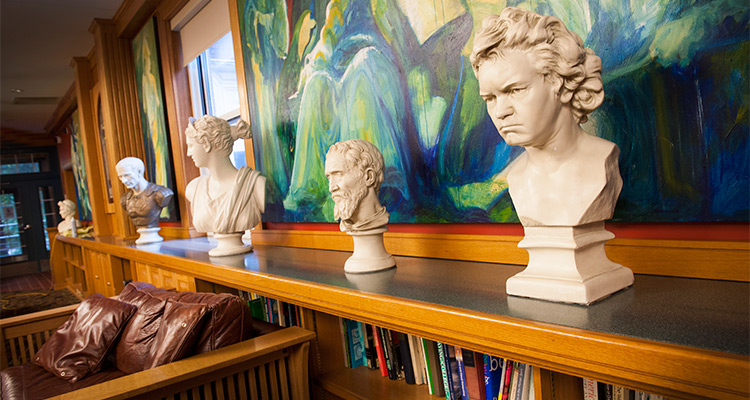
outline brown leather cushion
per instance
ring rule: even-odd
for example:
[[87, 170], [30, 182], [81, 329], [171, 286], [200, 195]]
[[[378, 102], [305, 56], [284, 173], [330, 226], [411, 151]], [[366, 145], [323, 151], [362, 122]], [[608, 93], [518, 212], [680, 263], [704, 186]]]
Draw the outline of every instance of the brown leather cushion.
[[129, 374], [144, 370], [145, 359], [151, 351], [154, 340], [160, 327], [166, 302], [164, 298], [155, 297], [152, 293], [166, 291], [156, 288], [152, 285], [138, 282], [130, 282], [124, 289], [118, 297], [119, 300], [138, 307], [137, 311], [127, 324], [123, 331], [115, 351], [115, 358], [117, 369]]
[[147, 356], [144, 363], [144, 369], [154, 368], [183, 358], [191, 354], [197, 340], [200, 327], [203, 323], [208, 309], [207, 305], [201, 304], [177, 302], [173, 299], [169, 299], [166, 304], [160, 328], [153, 342], [152, 350]]
[[124, 376], [126, 374], [113, 367], [85, 377], [73, 383], [58, 378], [39, 366], [27, 363], [22, 365], [11, 367], [0, 372], [1, 393], [0, 398], [4, 400], [16, 400], [41, 399], [59, 395]]
[[229, 293], [218, 294], [198, 292], [182, 292], [178, 293], [168, 293], [170, 295], [154, 294], [158, 296], [168, 296], [181, 302], [190, 303], [200, 303], [208, 306], [209, 313], [202, 328], [193, 354], [200, 354], [224, 347], [253, 337], [253, 323], [249, 306], [237, 296]]
[[90, 374], [99, 372], [106, 357], [128, 321], [136, 311], [136, 307], [126, 303], [104, 297], [99, 294], [94, 294], [83, 301], [67, 321], [55, 331], [37, 353], [32, 361], [58, 377], [73, 383]]

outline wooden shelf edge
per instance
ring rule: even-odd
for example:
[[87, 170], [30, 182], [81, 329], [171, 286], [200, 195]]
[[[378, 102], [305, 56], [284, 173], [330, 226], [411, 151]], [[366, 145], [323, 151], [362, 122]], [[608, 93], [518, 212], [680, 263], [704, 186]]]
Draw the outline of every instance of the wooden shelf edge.
[[[750, 271], [748, 264], [750, 257], [750, 243], [727, 241], [669, 240], [636, 239], [613, 239], [606, 246], [607, 253], [611, 260], [630, 268], [637, 274], [641, 274], [740, 281], [750, 282]], [[516, 247], [522, 236], [506, 236], [455, 234], [413, 233], [394, 233], [386, 232], [384, 236], [386, 248], [393, 255], [521, 265], [529, 263], [527, 251]], [[331, 231], [270, 230], [252, 231], [252, 241], [256, 244], [344, 251], [353, 251], [352, 239], [342, 232]]]

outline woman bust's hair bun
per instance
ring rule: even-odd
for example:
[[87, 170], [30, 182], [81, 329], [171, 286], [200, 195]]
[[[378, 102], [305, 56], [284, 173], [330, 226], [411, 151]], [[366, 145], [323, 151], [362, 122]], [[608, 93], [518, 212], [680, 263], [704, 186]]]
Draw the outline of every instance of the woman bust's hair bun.
[[245, 121], [240, 119], [240, 121], [235, 125], [231, 127], [232, 135], [234, 139], [248, 139], [252, 138], [252, 133], [250, 124]]

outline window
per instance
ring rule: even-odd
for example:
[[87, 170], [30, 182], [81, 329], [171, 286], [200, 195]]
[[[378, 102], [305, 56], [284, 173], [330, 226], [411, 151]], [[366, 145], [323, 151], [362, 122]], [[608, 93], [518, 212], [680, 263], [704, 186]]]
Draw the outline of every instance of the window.
[[[225, 119], [233, 126], [240, 118], [239, 99], [235, 62], [231, 32], [224, 36], [188, 64], [189, 78], [191, 91], [193, 114], [196, 118], [205, 115], [211, 115]], [[236, 168], [246, 166], [244, 140], [237, 140], [234, 144], [234, 148], [230, 157]]]
[[46, 153], [29, 153], [25, 154], [11, 154], [3, 155], [0, 170], [0, 174], [4, 175], [46, 172], [50, 172], [48, 154]]

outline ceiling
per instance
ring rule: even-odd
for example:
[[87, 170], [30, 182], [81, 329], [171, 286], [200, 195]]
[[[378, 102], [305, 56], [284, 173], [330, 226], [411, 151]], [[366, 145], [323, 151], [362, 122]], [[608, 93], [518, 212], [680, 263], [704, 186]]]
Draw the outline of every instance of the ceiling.
[[124, 0], [2, 0], [0, 12], [0, 128], [3, 144], [18, 140], [27, 142], [31, 138], [48, 136], [45, 129], [62, 98], [74, 83], [74, 71], [70, 64], [73, 57], [88, 55], [94, 46], [94, 37], [88, 30], [95, 18], [112, 19]]

